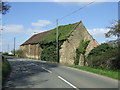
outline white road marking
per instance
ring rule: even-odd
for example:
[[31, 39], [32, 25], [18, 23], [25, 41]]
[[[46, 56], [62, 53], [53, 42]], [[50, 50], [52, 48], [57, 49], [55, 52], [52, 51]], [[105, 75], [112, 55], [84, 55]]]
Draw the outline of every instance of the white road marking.
[[80, 90], [78, 88], [66, 80], [60, 76], [57, 77], [62, 80], [72, 87], [76, 89], [76, 90]]
[[49, 72], [50, 73], [51, 73], [53, 72], [49, 70], [44, 68], [45, 67], [40, 67], [43, 69]]

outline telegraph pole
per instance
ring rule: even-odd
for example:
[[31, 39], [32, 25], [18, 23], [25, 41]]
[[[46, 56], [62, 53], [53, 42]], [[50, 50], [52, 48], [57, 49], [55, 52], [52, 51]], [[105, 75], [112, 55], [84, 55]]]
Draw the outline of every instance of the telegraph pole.
[[3, 53], [3, 49], [2, 45], [3, 45], [2, 39], [2, 35], [3, 27], [1, 25], [1, 53]]
[[9, 43], [8, 45], [8, 49], [7, 47], [8, 50], [7, 50], [9, 54]]
[[[1, 35], [0, 39], [1, 37], [0, 43], [1, 41], [1, 55], [3, 51], [2, 47], [3, 49], [2, 44], [2, 29], [3, 31], [2, 22], [2, 12], [0, 15], [0, 27]], [[2, 1], [0, 0], [0, 11], [2, 11]]]
[[14, 38], [14, 57], [15, 55], [15, 36]]
[[57, 60], [59, 63], [59, 46], [58, 33], [58, 18], [56, 21], [56, 27], [57, 25], [56, 30], [56, 50]]

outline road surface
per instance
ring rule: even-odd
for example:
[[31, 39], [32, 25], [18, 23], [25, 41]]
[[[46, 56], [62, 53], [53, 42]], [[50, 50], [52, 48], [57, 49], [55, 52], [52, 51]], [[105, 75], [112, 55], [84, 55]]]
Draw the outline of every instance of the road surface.
[[99, 75], [98, 75], [84, 71], [75, 69], [74, 68], [70, 68], [65, 66], [43, 62], [38, 61], [34, 60], [26, 59], [8, 59], [9, 63], [10, 62], [12, 69], [12, 71], [9, 77], [5, 86], [5, 87], [14, 88], [73, 88], [77, 90], [79, 89], [77, 88], [118, 88], [118, 81], [113, 79], [109, 78]]

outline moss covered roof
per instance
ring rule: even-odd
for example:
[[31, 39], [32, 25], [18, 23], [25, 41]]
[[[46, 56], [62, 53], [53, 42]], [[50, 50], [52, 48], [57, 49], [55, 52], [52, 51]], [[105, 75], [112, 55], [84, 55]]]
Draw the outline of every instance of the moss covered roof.
[[[59, 26], [58, 29], [58, 34], [59, 40], [65, 40], [69, 37], [70, 33], [82, 22], [78, 22], [78, 23], [71, 24]], [[48, 35], [41, 39], [40, 39], [39, 43], [41, 44], [45, 44], [53, 42], [57, 41], [56, 40], [56, 28], [54, 29], [49, 33], [48, 34]]]
[[[45, 44], [53, 42], [57, 41], [56, 40], [56, 28], [45, 32], [44, 32], [37, 34], [34, 35], [22, 44], [22, 45], [33, 44], [40, 43], [41, 44]], [[66, 40], [69, 36], [72, 31], [81, 23], [82, 23], [81, 20], [80, 22], [72, 24], [64, 25], [59, 26], [58, 29], [58, 34], [59, 40]]]

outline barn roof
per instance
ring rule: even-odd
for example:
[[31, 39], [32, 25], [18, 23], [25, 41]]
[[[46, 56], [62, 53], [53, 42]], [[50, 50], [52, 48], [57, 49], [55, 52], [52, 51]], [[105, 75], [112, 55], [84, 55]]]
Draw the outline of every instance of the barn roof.
[[34, 35], [23, 43], [22, 45], [21, 43], [21, 47], [23, 45], [34, 44], [38, 43], [40, 40], [41, 39], [42, 39], [52, 30], [40, 33]]
[[[71, 34], [78, 26], [78, 25], [82, 25], [80, 26], [84, 25], [82, 23], [82, 21], [75, 23], [66, 25], [62, 25], [58, 27], [58, 35], [59, 39], [58, 37], [59, 41], [63, 41], [67, 39]], [[52, 30], [53, 31], [49, 33], [49, 34], [39, 41], [39, 43], [44, 44], [52, 43], [56, 41], [56, 28]]]
[[[42, 43], [46, 44], [44, 43], [48, 42], [46, 43], [51, 42], [52, 42], [56, 40], [56, 36], [55, 38], [56, 32], [56, 28], [45, 32], [39, 33], [34, 35], [23, 43], [22, 45], [21, 43], [21, 47], [23, 45], [33, 44]], [[67, 39], [66, 38], [69, 33], [70, 35], [70, 33], [76, 25], [80, 24], [82, 22], [80, 22], [72, 24], [64, 25], [59, 26], [59, 34], [61, 34], [59, 38], [61, 40]]]
[[[21, 47], [22, 45], [35, 44], [40, 43], [41, 44], [45, 44], [53, 42], [57, 41], [56, 40], [56, 28], [45, 32], [39, 33], [34, 35], [22, 44]], [[62, 25], [57, 28], [59, 28], [58, 32], [59, 36], [58, 34], [60, 42], [61, 40], [65, 40], [70, 36], [68, 35], [72, 35], [71, 34], [78, 26], [79, 25], [82, 27], [84, 27], [82, 28], [86, 30], [85, 26], [82, 24], [82, 21], [72, 24], [64, 25]], [[88, 34], [90, 35], [89, 32]], [[95, 45], [96, 47], [96, 42]]]

